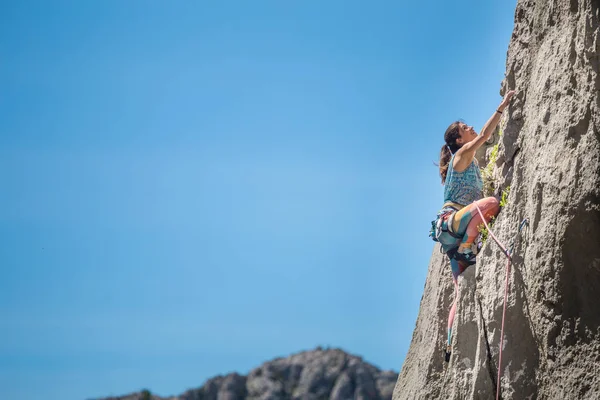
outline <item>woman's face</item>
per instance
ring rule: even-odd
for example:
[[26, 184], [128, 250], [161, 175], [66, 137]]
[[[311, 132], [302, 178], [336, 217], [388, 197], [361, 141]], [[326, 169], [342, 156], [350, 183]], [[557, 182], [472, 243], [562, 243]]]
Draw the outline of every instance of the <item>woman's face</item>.
[[459, 127], [459, 133], [460, 137], [455, 142], [461, 146], [473, 140], [478, 136], [472, 126], [468, 126], [467, 124], [462, 123]]

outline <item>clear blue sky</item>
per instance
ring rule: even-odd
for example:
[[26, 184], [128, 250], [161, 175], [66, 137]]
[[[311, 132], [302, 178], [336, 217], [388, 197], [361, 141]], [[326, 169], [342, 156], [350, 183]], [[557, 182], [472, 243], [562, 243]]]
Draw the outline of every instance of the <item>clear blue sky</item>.
[[319, 346], [341, 347], [384, 369], [400, 370], [411, 339], [433, 244], [428, 235], [429, 224], [442, 202], [442, 190], [435, 165], [447, 124], [460, 117], [479, 130], [501, 100], [499, 93], [516, 2], [446, 1], [419, 2], [295, 1], [108, 1], [4, 2], [0, 7], [0, 392], [2, 399], [79, 399], [149, 389], [162, 395], [178, 394], [218, 374], [245, 373], [265, 361]]

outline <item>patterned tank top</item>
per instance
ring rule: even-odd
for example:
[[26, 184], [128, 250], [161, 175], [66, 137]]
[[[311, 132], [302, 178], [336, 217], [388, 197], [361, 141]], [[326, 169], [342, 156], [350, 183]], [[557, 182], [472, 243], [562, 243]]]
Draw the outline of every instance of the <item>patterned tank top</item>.
[[454, 155], [452, 155], [449, 164], [445, 183], [444, 194], [444, 203], [449, 202], [457, 203], [465, 206], [483, 197], [483, 183], [478, 165], [474, 159], [471, 163], [464, 171], [460, 172], [454, 170], [453, 165]]

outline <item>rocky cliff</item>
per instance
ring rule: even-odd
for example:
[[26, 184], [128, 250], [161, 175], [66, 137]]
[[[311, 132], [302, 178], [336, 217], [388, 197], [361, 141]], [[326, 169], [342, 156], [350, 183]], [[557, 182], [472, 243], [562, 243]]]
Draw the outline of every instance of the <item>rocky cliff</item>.
[[163, 398], [144, 391], [119, 397], [110, 397], [103, 400], [234, 400], [321, 399], [342, 400], [351, 399], [390, 400], [398, 374], [392, 371], [382, 371], [358, 357], [347, 353], [339, 349], [318, 349], [298, 353], [285, 358], [277, 358], [254, 369], [246, 376], [234, 373], [210, 379], [200, 388], [190, 390], [178, 396]]
[[[501, 124], [498, 155], [494, 167], [496, 195], [509, 186], [508, 204], [502, 209], [492, 229], [501, 242], [510, 244], [522, 219], [529, 218], [530, 225], [515, 242], [513, 261], [510, 273], [501, 369], [500, 399], [600, 399], [600, 191], [600, 33], [599, 28], [600, 0], [519, 0], [516, 7], [514, 28], [507, 55], [505, 78], [501, 85], [501, 94], [513, 88], [517, 93]], [[495, 399], [506, 264], [504, 255], [494, 241], [488, 240], [479, 255], [477, 264], [465, 272], [459, 280], [459, 302], [453, 330], [453, 352], [449, 363], [444, 363], [447, 315], [454, 295], [449, 264], [434, 247], [411, 345], [394, 390], [393, 399]]]

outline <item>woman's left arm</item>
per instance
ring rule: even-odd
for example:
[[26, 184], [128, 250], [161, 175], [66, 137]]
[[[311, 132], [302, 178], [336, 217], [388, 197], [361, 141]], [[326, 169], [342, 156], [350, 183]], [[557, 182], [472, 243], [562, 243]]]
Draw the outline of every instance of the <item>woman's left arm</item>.
[[500, 120], [501, 114], [508, 105], [515, 92], [513, 89], [507, 93], [495, 112], [494, 113], [485, 124], [477, 138], [461, 147], [459, 151], [461, 154], [461, 158], [465, 157], [470, 163], [477, 149], [483, 145], [489, 138], [492, 134]]
[[515, 93], [515, 91], [511, 89], [505, 96], [503, 100], [497, 109], [494, 113], [489, 119], [483, 127], [481, 132], [481, 136], [487, 141], [492, 134], [500, 120], [501, 114], [509, 104], [511, 99]]

